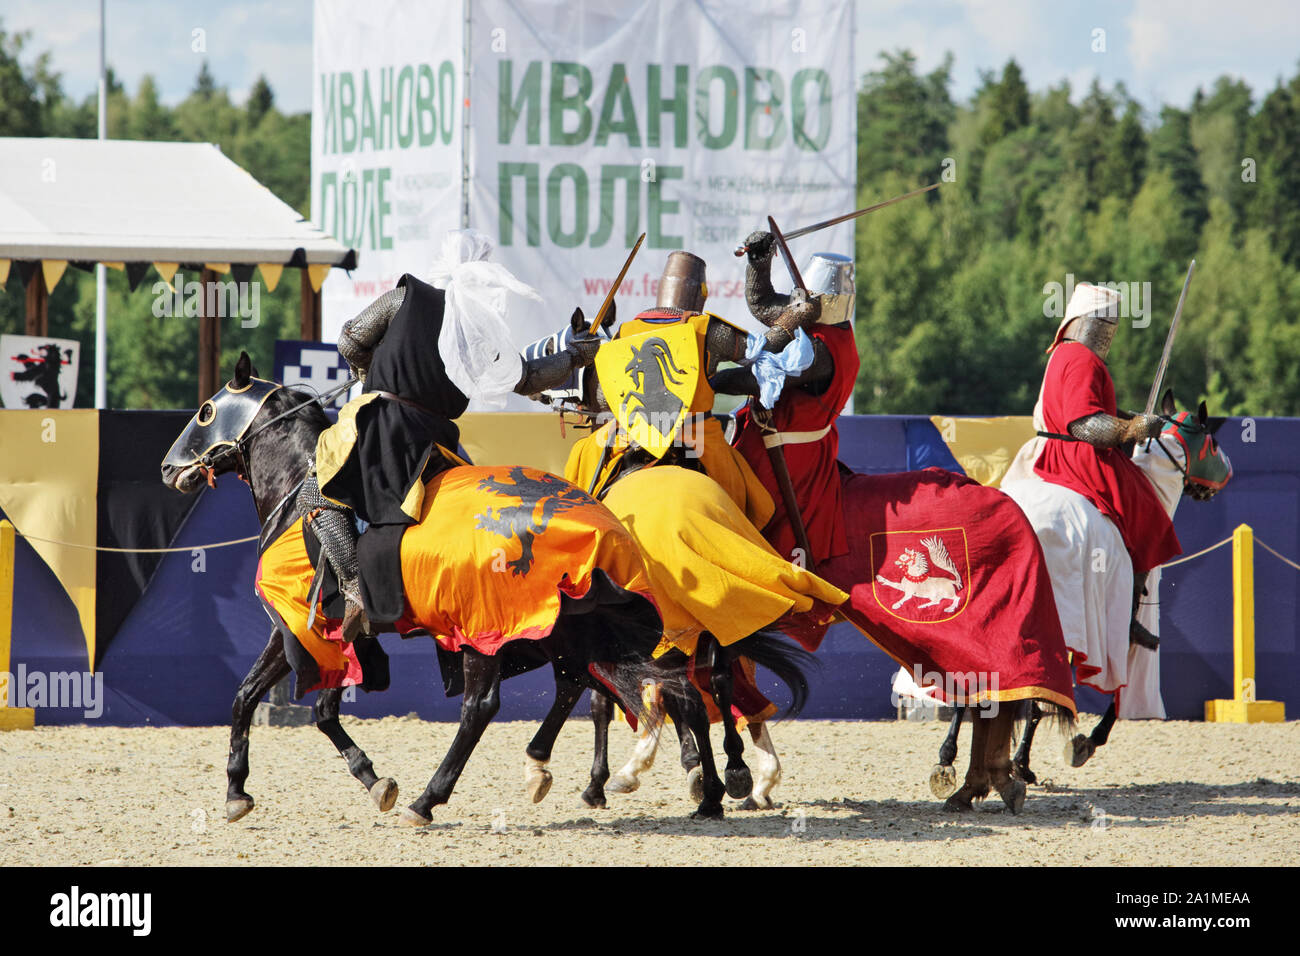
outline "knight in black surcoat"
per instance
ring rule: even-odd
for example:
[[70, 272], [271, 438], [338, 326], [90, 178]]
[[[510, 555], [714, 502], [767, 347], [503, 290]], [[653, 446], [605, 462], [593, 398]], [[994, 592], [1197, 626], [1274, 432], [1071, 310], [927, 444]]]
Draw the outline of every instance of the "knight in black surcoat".
[[[441, 289], [408, 274], [342, 328], [338, 350], [364, 384], [363, 393], [341, 409], [337, 423], [319, 437], [314, 465], [298, 496], [298, 510], [308, 520], [330, 562], [347, 603], [343, 631], [347, 641], [364, 630], [374, 633], [401, 617], [405, 609], [399, 548], [404, 530], [419, 520], [426, 482], [445, 469], [464, 462], [456, 455], [460, 432], [454, 422], [468, 407], [471, 397], [486, 397], [495, 387], [485, 381], [514, 382], [495, 391], [532, 395], [562, 383], [578, 369], [591, 364], [600, 340], [593, 334], [574, 335], [564, 350], [525, 360], [504, 336], [504, 315], [489, 327], [469, 308], [450, 315], [448, 300], [456, 275], [454, 268]], [[499, 286], [478, 272], [467, 281], [500, 292], [491, 300], [503, 303], [505, 290], [532, 292], [494, 263]], [[476, 341], [490, 369], [471, 354], [443, 355], [438, 343], [446, 341], [444, 323], [457, 323], [453, 342]], [[459, 260], [481, 263], [492, 247], [476, 233], [452, 235], [471, 251]], [[359, 539], [353, 514], [367, 525]]]

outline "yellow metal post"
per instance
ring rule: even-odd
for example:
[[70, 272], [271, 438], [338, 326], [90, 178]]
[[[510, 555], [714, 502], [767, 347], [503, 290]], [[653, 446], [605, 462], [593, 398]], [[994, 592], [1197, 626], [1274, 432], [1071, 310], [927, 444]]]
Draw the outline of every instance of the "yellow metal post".
[[1234, 697], [1230, 700], [1219, 699], [1206, 701], [1205, 716], [1207, 721], [1247, 723], [1260, 722], [1281, 722], [1285, 720], [1284, 703], [1280, 701], [1261, 701], [1256, 699], [1255, 664], [1255, 630], [1253, 556], [1254, 552], [1253, 531], [1249, 525], [1241, 524], [1233, 532], [1233, 627]]
[[30, 729], [34, 728], [34, 709], [8, 706], [16, 691], [10, 669], [13, 597], [13, 584], [15, 561], [15, 528], [8, 520], [0, 520], [0, 683], [0, 720], [0, 730]]

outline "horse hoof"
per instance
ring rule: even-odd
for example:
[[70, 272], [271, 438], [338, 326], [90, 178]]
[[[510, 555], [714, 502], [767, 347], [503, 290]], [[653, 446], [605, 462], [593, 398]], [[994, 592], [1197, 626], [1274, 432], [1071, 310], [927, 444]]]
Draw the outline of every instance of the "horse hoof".
[[1026, 784], [1022, 780], [1013, 779], [1003, 787], [999, 788], [999, 793], [1004, 803], [1013, 815], [1018, 814], [1023, 808], [1025, 802], [1027, 790]]
[[957, 791], [957, 775], [953, 766], [937, 765], [932, 770], [929, 780], [929, 785], [933, 795], [941, 800], [949, 797]]
[[1089, 760], [1096, 750], [1096, 745], [1086, 736], [1078, 734], [1066, 745], [1065, 761], [1071, 766], [1076, 768], [1084, 765]]
[[724, 810], [720, 800], [716, 804], [702, 802], [697, 809], [690, 817], [693, 819], [720, 820], [724, 818]]
[[589, 790], [581, 793], [581, 800], [589, 807], [596, 809], [607, 809], [607, 802], [603, 792]]
[[411, 807], [407, 807], [401, 813], [398, 818], [399, 824], [412, 827], [423, 827], [432, 824], [432, 816], [427, 817], [417, 811]]
[[946, 799], [943, 805], [943, 810], [947, 812], [960, 813], [973, 812], [973, 807], [969, 799], [960, 798], [956, 793]]
[[230, 824], [241, 819], [249, 813], [254, 807], [254, 800], [250, 797], [228, 800], [225, 807], [226, 811], [226, 821]]
[[698, 803], [704, 800], [703, 772], [700, 766], [696, 766], [689, 771], [687, 780], [688, 786], [688, 792], [690, 799]]
[[549, 770], [542, 769], [530, 776], [526, 783], [527, 791], [533, 803], [540, 803], [548, 794], [553, 782], [553, 776]]
[[746, 766], [742, 766], [737, 769], [728, 768], [724, 773], [726, 794], [734, 799], [744, 799], [752, 793], [753, 787], [752, 775]]
[[381, 812], [387, 812], [392, 809], [398, 796], [398, 786], [392, 778], [380, 778], [369, 790], [370, 797]]
[[1019, 764], [1013, 764], [1012, 771], [1013, 776], [1018, 779], [1023, 781], [1027, 784], [1033, 785], [1038, 783], [1038, 779], [1031, 769], [1027, 766], [1022, 766]]
[[745, 811], [766, 810], [774, 809], [774, 804], [770, 797], [765, 795], [756, 799], [752, 793], [741, 805], [740, 809]]
[[621, 773], [617, 773], [606, 783], [605, 788], [606, 792], [625, 794], [635, 792], [640, 786], [640, 782], [637, 778]]

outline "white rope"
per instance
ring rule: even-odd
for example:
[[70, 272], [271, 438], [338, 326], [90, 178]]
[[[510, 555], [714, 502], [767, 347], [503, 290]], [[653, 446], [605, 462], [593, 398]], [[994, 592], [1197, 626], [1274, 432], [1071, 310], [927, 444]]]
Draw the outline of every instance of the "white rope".
[[1230, 536], [1221, 541], [1197, 552], [1166, 563], [1160, 566], [1162, 569], [1172, 567], [1192, 560], [1219, 548], [1229, 543], [1234, 539]]
[[1300, 570], [1300, 565], [1284, 556], [1269, 546], [1261, 540], [1256, 537], [1255, 542], [1271, 553], [1276, 557], [1297, 570]]
[[16, 531], [19, 536], [29, 540], [82, 550], [90, 550], [98, 552], [156, 554], [188, 552], [224, 547], [257, 541], [259, 536], [255, 535], [243, 538], [208, 544], [181, 547], [161, 548], [120, 548], [93, 546], [27, 535]]

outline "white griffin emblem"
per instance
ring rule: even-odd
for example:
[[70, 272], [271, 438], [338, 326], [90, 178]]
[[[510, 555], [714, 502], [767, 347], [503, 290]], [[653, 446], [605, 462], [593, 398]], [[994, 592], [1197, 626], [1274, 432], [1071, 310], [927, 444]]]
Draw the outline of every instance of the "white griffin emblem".
[[[891, 581], [882, 574], [877, 575], [877, 582], [902, 592], [900, 599], [891, 606], [896, 611], [911, 598], [928, 599], [917, 608], [931, 607], [946, 600], [950, 602], [945, 611], [950, 613], [956, 610], [962, 599], [958, 593], [963, 587], [961, 577], [942, 539], [937, 536], [922, 539], [922, 544], [928, 553], [928, 558], [917, 549], [906, 547], [894, 563], [904, 571], [900, 581]], [[951, 574], [952, 578], [935, 576], [930, 573], [930, 563]]]

